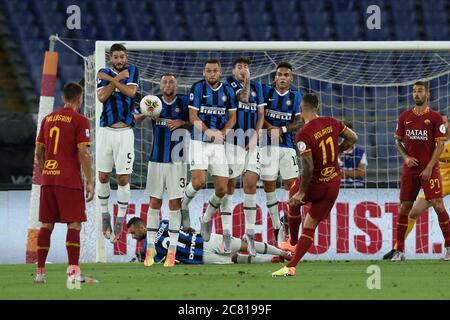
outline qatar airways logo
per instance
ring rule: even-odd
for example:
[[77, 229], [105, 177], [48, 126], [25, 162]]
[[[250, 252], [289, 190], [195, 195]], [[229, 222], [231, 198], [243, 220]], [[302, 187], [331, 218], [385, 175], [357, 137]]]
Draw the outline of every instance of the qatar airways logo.
[[406, 134], [410, 140], [428, 140], [428, 132], [427, 130], [411, 129], [407, 129], [406, 132]]

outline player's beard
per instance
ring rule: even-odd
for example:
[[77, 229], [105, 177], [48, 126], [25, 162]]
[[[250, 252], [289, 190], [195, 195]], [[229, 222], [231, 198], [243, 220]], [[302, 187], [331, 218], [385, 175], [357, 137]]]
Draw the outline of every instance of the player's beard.
[[208, 84], [212, 87], [215, 87], [218, 83], [219, 81], [216, 79], [212, 79], [214, 80], [207, 80]]
[[121, 65], [117, 64], [115, 64], [113, 65], [115, 70], [119, 72], [123, 71], [125, 69], [125, 65], [127, 64], [119, 64]]
[[425, 104], [426, 100], [426, 99], [425, 97], [422, 101], [420, 98], [414, 98], [415, 105], [418, 106], [423, 106]]

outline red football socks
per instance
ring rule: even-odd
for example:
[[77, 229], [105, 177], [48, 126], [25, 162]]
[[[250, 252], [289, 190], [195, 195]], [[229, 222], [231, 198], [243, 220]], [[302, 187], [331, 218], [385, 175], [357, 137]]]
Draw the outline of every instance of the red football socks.
[[408, 215], [399, 215], [397, 223], [397, 231], [396, 229], [397, 237], [397, 250], [403, 252], [404, 252], [405, 237], [406, 231], [408, 227]]
[[37, 267], [40, 268], [45, 268], [45, 264], [48, 253], [50, 246], [51, 231], [49, 229], [41, 227], [39, 233], [37, 243], [37, 251], [38, 263]]
[[294, 256], [291, 261], [287, 264], [287, 267], [295, 267], [305, 254], [310, 247], [313, 242], [315, 229], [307, 228], [303, 228], [298, 244], [297, 244]]
[[440, 226], [445, 242], [445, 247], [450, 247], [450, 222], [448, 214], [446, 210], [445, 210], [438, 214], [439, 227]]
[[79, 261], [80, 249], [80, 230], [70, 229], [70, 228], [67, 230], [66, 245], [68, 256], [68, 264], [71, 265], [78, 265]]

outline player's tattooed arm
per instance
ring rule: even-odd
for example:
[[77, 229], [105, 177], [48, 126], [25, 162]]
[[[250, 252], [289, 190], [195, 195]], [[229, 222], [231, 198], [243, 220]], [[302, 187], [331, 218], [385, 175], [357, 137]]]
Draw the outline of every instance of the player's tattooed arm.
[[357, 142], [358, 138], [355, 132], [347, 127], [339, 136], [345, 139], [340, 143], [338, 147], [339, 149], [339, 153], [341, 153], [344, 151], [349, 149], [350, 148]]
[[299, 114], [300, 115], [296, 115], [293, 122], [286, 126], [287, 132], [292, 132], [296, 131], [301, 128], [303, 127], [304, 123], [302, 116]]
[[40, 172], [42, 172], [44, 166], [45, 154], [45, 145], [40, 143], [36, 143], [35, 150], [35, 161], [38, 166]]
[[244, 75], [243, 87], [237, 94], [237, 99], [243, 103], [247, 103], [249, 102], [250, 88], [250, 74], [248, 69], [244, 69], [243, 73]]
[[84, 144], [78, 146], [78, 154], [83, 172], [86, 178], [87, 185], [86, 188], [87, 195], [86, 200], [88, 202], [92, 200], [94, 196], [94, 182], [92, 173], [91, 162], [91, 157], [89, 151], [88, 146]]
[[406, 164], [409, 167], [417, 166], [418, 164], [418, 160], [415, 158], [408, 155], [404, 146], [401, 139], [400, 138], [396, 138], [395, 141], [395, 145], [397, 149], [397, 150], [401, 155], [403, 157]]

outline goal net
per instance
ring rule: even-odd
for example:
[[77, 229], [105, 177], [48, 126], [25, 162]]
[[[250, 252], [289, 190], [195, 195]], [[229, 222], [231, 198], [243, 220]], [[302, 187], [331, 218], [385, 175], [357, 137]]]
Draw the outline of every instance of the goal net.
[[[385, 252], [390, 250], [395, 237], [394, 228], [398, 212], [399, 184], [402, 162], [395, 148], [393, 136], [399, 114], [413, 105], [412, 84], [418, 80], [428, 81], [431, 93], [430, 105], [436, 110], [447, 114], [449, 104], [450, 56], [448, 43], [405, 42], [351, 43], [309, 43], [189, 42], [123, 42], [129, 51], [129, 63], [135, 64], [139, 69], [140, 83], [136, 106], [142, 96], [149, 94], [159, 94], [159, 83], [161, 75], [169, 71], [178, 77], [178, 94], [188, 94], [192, 84], [202, 78], [204, 60], [211, 57], [219, 58], [222, 65], [223, 79], [231, 74], [233, 60], [240, 55], [250, 58], [251, 78], [266, 84], [273, 84], [276, 65], [283, 60], [293, 64], [294, 80], [292, 86], [303, 93], [315, 92], [320, 98], [321, 115], [331, 116], [350, 122], [359, 137], [357, 147], [364, 149], [368, 165], [362, 181], [343, 185], [338, 199], [328, 219], [318, 227], [314, 244], [305, 259], [365, 259], [380, 258]], [[142, 246], [126, 235], [115, 246], [101, 236], [100, 216], [94, 204], [89, 207], [89, 220], [83, 227], [81, 257], [83, 261], [129, 261]], [[139, 216], [146, 219], [149, 199], [144, 194], [148, 163], [152, 142], [152, 128], [150, 119], [135, 127], [135, 161], [131, 178], [132, 196], [126, 217]], [[101, 106], [96, 97], [96, 73], [101, 67], [108, 66], [109, 57], [107, 51], [113, 42], [97, 41], [95, 55], [87, 57], [85, 64], [85, 112], [91, 121], [93, 147], [95, 151], [95, 132], [98, 128]], [[432, 209], [418, 220], [417, 225], [406, 242], [407, 250], [420, 259], [437, 255], [443, 250], [443, 241], [435, 214]], [[273, 243], [273, 234], [263, 189], [257, 188], [257, 240]], [[244, 234], [243, 193], [240, 180], [233, 201], [233, 235], [238, 238]], [[209, 186], [200, 192], [190, 206], [192, 226], [199, 231], [198, 217], [203, 213], [212, 190], [210, 177]], [[284, 216], [287, 211], [286, 194], [278, 184], [278, 192], [280, 215]], [[113, 187], [110, 200], [110, 212], [117, 213], [116, 192]], [[213, 217], [213, 232], [222, 233], [220, 215]], [[168, 218], [168, 199], [164, 199], [161, 218]], [[115, 184], [115, 174], [111, 183]]]

